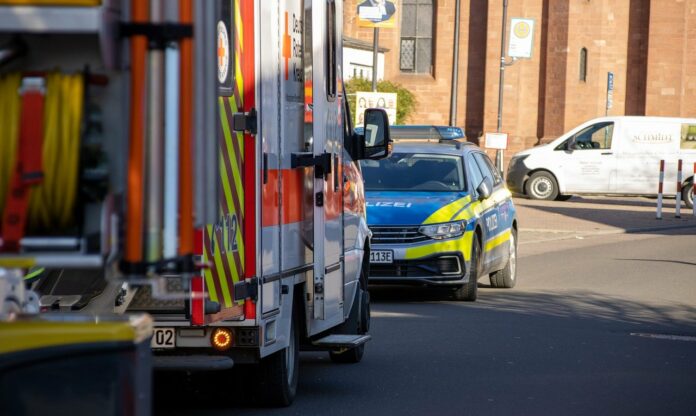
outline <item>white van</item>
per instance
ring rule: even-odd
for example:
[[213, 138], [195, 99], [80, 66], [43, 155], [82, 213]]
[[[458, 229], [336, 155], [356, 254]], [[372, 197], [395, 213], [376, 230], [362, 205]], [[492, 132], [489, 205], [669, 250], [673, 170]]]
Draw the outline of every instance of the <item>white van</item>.
[[507, 185], [511, 191], [527, 195], [531, 198], [550, 200], [557, 199], [564, 200], [575, 194], [602, 194], [657, 195], [660, 161], [665, 160], [664, 192], [668, 195], [677, 193], [677, 161], [682, 159], [682, 198], [689, 208], [693, 206], [693, 192], [694, 164], [696, 160], [696, 119], [653, 117], [621, 116], [597, 118], [581, 124], [550, 143], [520, 152], [514, 155], [509, 164], [507, 176]]

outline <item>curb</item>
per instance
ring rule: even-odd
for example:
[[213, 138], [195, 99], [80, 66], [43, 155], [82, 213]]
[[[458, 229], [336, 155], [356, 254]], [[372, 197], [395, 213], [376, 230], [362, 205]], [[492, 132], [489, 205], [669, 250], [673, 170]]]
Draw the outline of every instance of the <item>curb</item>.
[[537, 232], [554, 233], [559, 234], [564, 233], [568, 234], [571, 233], [574, 235], [565, 235], [553, 238], [549, 238], [540, 240], [525, 241], [521, 241], [517, 244], [526, 244], [539, 243], [577, 238], [578, 237], [588, 237], [605, 235], [624, 234], [630, 234], [646, 232], [664, 231], [668, 230], [685, 229], [689, 229], [696, 228], [696, 225], [671, 225], [667, 226], [642, 227], [592, 232], [583, 232], [575, 230], [564, 230], [542, 229], [530, 229], [520, 228], [520, 233], [527, 232]]

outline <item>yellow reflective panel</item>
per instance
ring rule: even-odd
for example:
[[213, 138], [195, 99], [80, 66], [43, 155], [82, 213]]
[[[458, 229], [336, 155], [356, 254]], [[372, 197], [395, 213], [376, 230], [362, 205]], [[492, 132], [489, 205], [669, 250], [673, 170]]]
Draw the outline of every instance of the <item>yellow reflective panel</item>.
[[406, 249], [405, 257], [407, 259], [417, 259], [447, 252], [461, 252], [466, 262], [469, 261], [473, 236], [474, 235], [473, 231], [467, 231], [463, 236], [457, 239], [453, 239], [434, 242], [434, 243]]
[[447, 222], [452, 221], [454, 216], [466, 206], [471, 200], [470, 196], [465, 196], [442, 207], [429, 216], [422, 224], [430, 224]]
[[487, 252], [508, 241], [511, 234], [511, 230], [507, 229], [487, 241], [483, 250]]
[[0, 322], [0, 354], [24, 351], [33, 349], [89, 343], [112, 342], [122, 342], [139, 343], [152, 336], [152, 319], [146, 314], [123, 318], [119, 317], [114, 320], [104, 320], [97, 316], [80, 316], [72, 315], [61, 320], [54, 320], [38, 318], [17, 320], [8, 322]]

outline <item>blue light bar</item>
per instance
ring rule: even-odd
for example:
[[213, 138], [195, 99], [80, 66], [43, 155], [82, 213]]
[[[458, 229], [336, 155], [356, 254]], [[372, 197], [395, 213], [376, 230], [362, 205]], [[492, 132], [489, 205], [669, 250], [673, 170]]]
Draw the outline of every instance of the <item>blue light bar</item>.
[[[459, 127], [422, 125], [392, 125], [390, 128], [390, 135], [393, 140], [431, 140], [435, 141], [465, 139], [465, 135], [463, 129]], [[363, 134], [363, 127], [354, 128], [357, 134]]]

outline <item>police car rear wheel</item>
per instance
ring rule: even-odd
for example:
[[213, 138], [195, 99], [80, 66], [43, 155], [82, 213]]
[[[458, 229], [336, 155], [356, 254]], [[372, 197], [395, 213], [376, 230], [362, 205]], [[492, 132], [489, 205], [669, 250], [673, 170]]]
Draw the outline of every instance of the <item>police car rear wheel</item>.
[[544, 200], [555, 200], [558, 196], [559, 192], [557, 183], [553, 175], [548, 172], [541, 171], [533, 174], [527, 181], [525, 185], [525, 191], [528, 196], [533, 199]]
[[517, 244], [516, 235], [516, 231], [512, 229], [509, 243], [509, 259], [505, 267], [501, 270], [492, 273], [489, 275], [491, 286], [495, 288], [513, 288], [517, 281], [516, 276]]
[[475, 233], [472, 243], [472, 251], [470, 259], [470, 265], [471, 269], [469, 275], [469, 282], [457, 288], [454, 293], [454, 297], [456, 300], [467, 301], [475, 301], [477, 298], [477, 293], [478, 279], [480, 275], [480, 256], [481, 248], [478, 237]]

